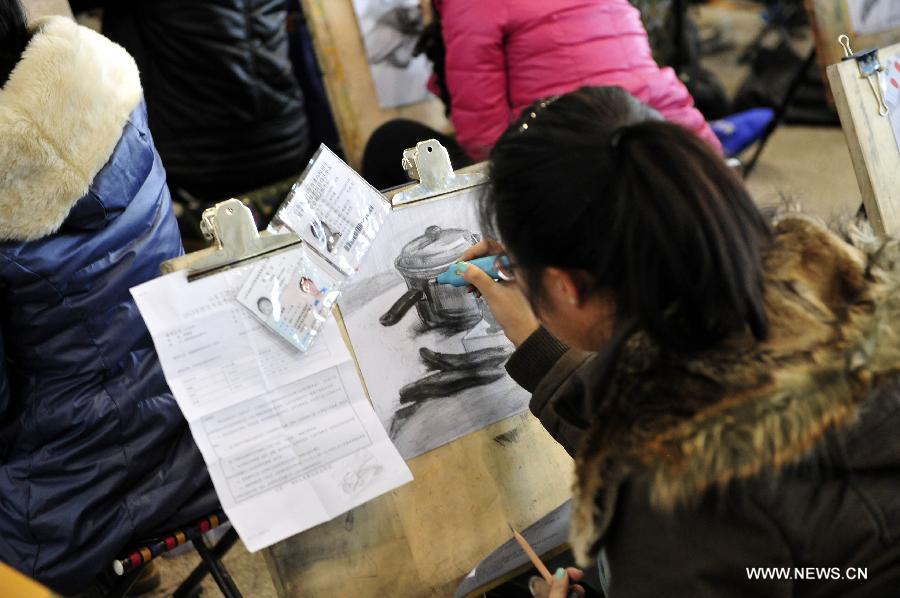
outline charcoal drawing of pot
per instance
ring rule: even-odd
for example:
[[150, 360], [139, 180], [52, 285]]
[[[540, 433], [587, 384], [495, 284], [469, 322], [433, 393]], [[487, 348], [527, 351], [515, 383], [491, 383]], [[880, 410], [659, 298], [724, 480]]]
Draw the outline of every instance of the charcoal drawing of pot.
[[410, 241], [403, 248], [393, 264], [406, 281], [407, 290], [379, 320], [383, 326], [394, 326], [414, 307], [422, 323], [426, 328], [441, 328], [460, 331], [469, 329], [482, 319], [482, 311], [478, 301], [466, 288], [438, 284], [433, 280], [459, 259], [463, 252], [478, 241], [478, 236], [466, 230], [453, 228], [444, 229], [438, 226], [429, 226], [422, 235]]

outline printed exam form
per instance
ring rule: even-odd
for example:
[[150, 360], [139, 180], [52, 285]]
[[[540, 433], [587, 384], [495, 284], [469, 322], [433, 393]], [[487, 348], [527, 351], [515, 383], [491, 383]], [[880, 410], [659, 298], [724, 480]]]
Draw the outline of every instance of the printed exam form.
[[256, 551], [333, 518], [413, 479], [409, 470], [385, 432], [366, 397], [351, 356], [333, 319], [328, 320], [308, 353], [302, 353], [262, 325], [235, 299], [252, 265], [189, 282], [185, 271], [166, 275], [131, 290], [153, 339], [166, 377], [207, 465], [221, 503], [249, 551]]

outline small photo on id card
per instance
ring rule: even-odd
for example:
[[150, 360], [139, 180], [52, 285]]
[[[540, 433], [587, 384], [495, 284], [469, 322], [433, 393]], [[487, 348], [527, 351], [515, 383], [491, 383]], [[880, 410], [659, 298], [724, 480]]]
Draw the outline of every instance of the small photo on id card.
[[251, 270], [247, 280], [238, 294], [238, 301], [268, 327], [295, 347], [304, 352], [308, 351], [320, 329], [331, 314], [331, 310], [340, 293], [340, 279], [327, 273], [327, 267], [316, 263], [316, 259], [304, 246], [277, 254], [262, 261]]

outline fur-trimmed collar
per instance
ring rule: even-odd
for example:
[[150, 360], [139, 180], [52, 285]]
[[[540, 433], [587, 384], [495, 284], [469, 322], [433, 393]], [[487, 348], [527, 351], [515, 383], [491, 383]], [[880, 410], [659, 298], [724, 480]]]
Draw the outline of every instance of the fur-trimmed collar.
[[8, 81], [0, 91], [0, 240], [35, 240], [56, 232], [61, 226], [75, 203], [87, 193], [89, 185], [111, 156], [130, 114], [140, 102], [141, 89], [137, 66], [125, 50], [102, 36], [63, 17], [50, 17], [37, 21], [34, 35]]
[[575, 499], [571, 541], [577, 560], [583, 565], [596, 555], [613, 514], [619, 486], [626, 478], [638, 476], [647, 481], [653, 506], [667, 510], [690, 505], [708, 490], [800, 461], [819, 445], [827, 431], [853, 422], [859, 405], [872, 394], [872, 389], [900, 371], [900, 256], [896, 242], [856, 249], [813, 221], [792, 215], [776, 223], [774, 244], [765, 256], [767, 312], [771, 326], [769, 339], [759, 344], [748, 335], [716, 350], [688, 356], [663, 354], [643, 333], [628, 339], [613, 364], [607, 364], [604, 380], [586, 380], [588, 387], [595, 386], [594, 420], [577, 455]]

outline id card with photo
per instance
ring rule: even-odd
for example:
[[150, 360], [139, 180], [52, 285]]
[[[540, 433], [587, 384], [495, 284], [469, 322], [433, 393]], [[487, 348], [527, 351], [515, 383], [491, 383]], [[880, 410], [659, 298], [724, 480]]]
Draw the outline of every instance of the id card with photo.
[[329, 274], [330, 268], [304, 247], [278, 254], [261, 262], [252, 269], [238, 295], [237, 300], [263, 323], [296, 348], [306, 352], [327, 319], [339, 295], [342, 277]]

